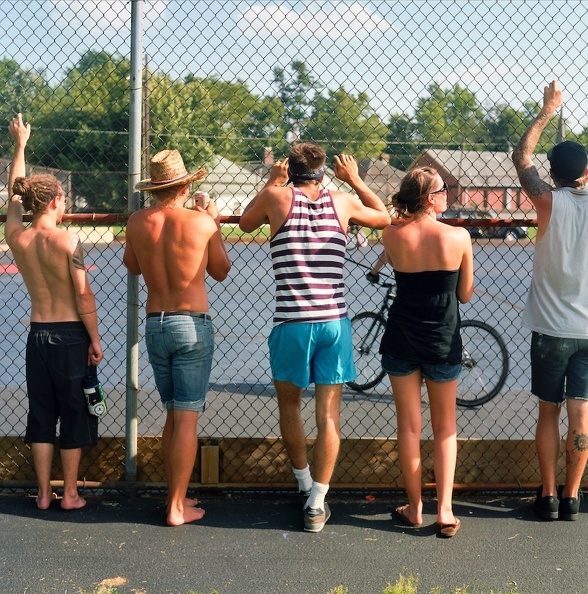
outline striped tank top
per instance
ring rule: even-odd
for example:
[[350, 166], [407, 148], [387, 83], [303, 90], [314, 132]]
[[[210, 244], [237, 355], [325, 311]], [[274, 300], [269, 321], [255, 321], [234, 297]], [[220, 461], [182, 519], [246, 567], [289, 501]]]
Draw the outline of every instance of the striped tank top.
[[276, 305], [273, 322], [274, 326], [286, 322], [317, 322], [334, 320], [348, 317], [344, 296], [343, 269], [346, 254], [347, 236], [338, 219], [329, 190], [322, 189], [316, 202], [311, 201], [303, 192], [294, 187], [292, 204], [286, 220], [270, 241], [270, 245], [276, 288]]

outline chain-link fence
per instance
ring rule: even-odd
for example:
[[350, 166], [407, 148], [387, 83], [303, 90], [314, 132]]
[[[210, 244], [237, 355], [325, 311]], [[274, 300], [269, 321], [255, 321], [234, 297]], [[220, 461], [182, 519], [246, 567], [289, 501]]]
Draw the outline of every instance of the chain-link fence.
[[[466, 485], [529, 484], [538, 480], [533, 441], [536, 403], [530, 394], [529, 333], [519, 325], [532, 267], [535, 212], [521, 189], [509, 153], [538, 110], [544, 83], [556, 77], [565, 91], [565, 111], [549, 124], [539, 142], [536, 164], [547, 178], [546, 150], [563, 136], [588, 144], [584, 77], [586, 38], [579, 26], [588, 16], [588, 5], [581, 2], [490, 1], [356, 2], [341, 1], [187, 2], [161, 0], [128, 2], [5, 0], [0, 6], [6, 36], [0, 41], [0, 126], [20, 111], [34, 129], [27, 151], [28, 167], [58, 169], [72, 206], [66, 223], [78, 229], [86, 248], [86, 262], [96, 297], [105, 358], [99, 372], [109, 398], [110, 412], [100, 423], [101, 445], [83, 456], [83, 472], [88, 484], [163, 483], [159, 443], [164, 418], [143, 343], [144, 289], [140, 288], [138, 426], [137, 457], [129, 462], [129, 427], [135, 422], [128, 406], [127, 341], [128, 289], [122, 259], [133, 136], [133, 50], [141, 66], [139, 141], [145, 175], [146, 157], [164, 148], [179, 148], [189, 169], [205, 166], [209, 173], [199, 188], [213, 195], [224, 218], [223, 230], [234, 267], [225, 283], [208, 282], [216, 336], [216, 348], [207, 408], [198, 428], [203, 447], [194, 476], [194, 482], [266, 486], [292, 483], [291, 471], [279, 435], [277, 404], [269, 370], [267, 346], [273, 307], [273, 280], [266, 229], [252, 236], [238, 231], [238, 216], [263, 183], [273, 162], [286, 155], [293, 142], [311, 140], [325, 147], [331, 167], [334, 154], [349, 152], [358, 159], [362, 177], [386, 203], [411, 164], [433, 164], [449, 186], [448, 223], [468, 226], [474, 243], [476, 283], [475, 297], [462, 310], [462, 319], [481, 320], [496, 330], [508, 350], [508, 372], [494, 399], [478, 406], [458, 408], [460, 447], [456, 482]], [[5, 243], [0, 258], [2, 293], [0, 360], [0, 467], [2, 486], [34, 480], [28, 447], [22, 443], [27, 407], [24, 368], [24, 350], [30, 312], [26, 290]], [[387, 377], [364, 391], [345, 387], [342, 405], [342, 449], [334, 484], [398, 486], [395, 409]], [[379, 311], [388, 289], [368, 282], [365, 277], [381, 251], [379, 232], [351, 228], [346, 270], [349, 316]], [[501, 379], [500, 346], [475, 325], [467, 337], [474, 365], [465, 368], [459, 395], [465, 400]], [[428, 405], [423, 391], [425, 482], [434, 482]], [[11, 149], [8, 134], [0, 134], [0, 185], [6, 185]], [[302, 399], [309, 437], [314, 437], [314, 403], [310, 389]], [[371, 378], [373, 346], [365, 343], [357, 367]], [[360, 341], [367, 324], [354, 322], [354, 341]], [[330, 188], [342, 187], [329, 169], [325, 183]], [[143, 16], [132, 34], [137, 13]]]

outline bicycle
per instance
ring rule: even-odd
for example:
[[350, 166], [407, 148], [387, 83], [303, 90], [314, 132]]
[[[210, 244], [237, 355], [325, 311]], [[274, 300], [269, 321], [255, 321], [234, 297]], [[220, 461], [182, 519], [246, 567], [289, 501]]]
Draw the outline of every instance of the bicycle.
[[[509, 355], [504, 341], [498, 332], [487, 323], [477, 320], [461, 320], [461, 333], [463, 345], [462, 364], [463, 370], [459, 377], [457, 405], [466, 408], [475, 408], [492, 400], [504, 386], [509, 371]], [[381, 367], [379, 347], [385, 329], [389, 304], [395, 297], [395, 282], [381, 282], [376, 284], [386, 289], [383, 302], [378, 312], [362, 312], [353, 317], [351, 321], [353, 339], [354, 361], [357, 374], [356, 381], [346, 383], [352, 390], [361, 391], [373, 388], [383, 380], [386, 374]]]

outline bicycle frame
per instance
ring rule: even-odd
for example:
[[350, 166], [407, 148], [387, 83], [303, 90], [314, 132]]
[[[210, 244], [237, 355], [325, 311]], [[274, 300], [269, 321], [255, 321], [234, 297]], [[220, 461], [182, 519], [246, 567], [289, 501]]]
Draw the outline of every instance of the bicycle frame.
[[[504, 386], [508, 374], [509, 364], [509, 355], [504, 341], [498, 332], [490, 325], [480, 320], [462, 320], [460, 331], [462, 338], [462, 373], [459, 378], [457, 404], [463, 407], [474, 408], [494, 398]], [[354, 349], [358, 356], [355, 361], [359, 379], [346, 384], [354, 390], [361, 391], [375, 387], [385, 376], [384, 370], [378, 371], [373, 357], [379, 347], [378, 335], [382, 332], [388, 318], [389, 302], [395, 298], [395, 283], [376, 283], [386, 289], [382, 304], [378, 311], [358, 313], [351, 319], [352, 329], [356, 320], [358, 324], [354, 332], [355, 336], [359, 338], [359, 342], [354, 344]], [[359, 361], [365, 361], [362, 366]], [[360, 368], [362, 376], [360, 380]]]

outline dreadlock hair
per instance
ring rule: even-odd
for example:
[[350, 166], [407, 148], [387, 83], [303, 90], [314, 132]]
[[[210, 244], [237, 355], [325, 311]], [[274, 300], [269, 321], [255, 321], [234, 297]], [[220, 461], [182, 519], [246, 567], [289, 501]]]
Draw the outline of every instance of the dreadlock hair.
[[61, 187], [59, 182], [54, 176], [45, 174], [38, 174], [28, 178], [24, 177], [19, 177], [15, 179], [12, 189], [13, 194], [21, 196], [24, 210], [31, 211], [35, 215], [44, 212], [51, 200], [57, 196]]

